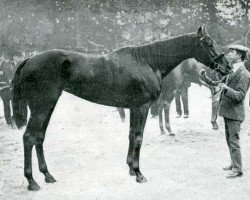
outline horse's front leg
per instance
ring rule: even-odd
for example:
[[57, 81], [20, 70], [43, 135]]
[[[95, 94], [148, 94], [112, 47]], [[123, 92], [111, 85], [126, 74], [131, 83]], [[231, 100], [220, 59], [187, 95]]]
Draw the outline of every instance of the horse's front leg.
[[170, 118], [169, 114], [170, 112], [170, 108], [171, 102], [164, 102], [164, 107], [165, 121], [165, 127], [168, 131], [169, 132], [169, 136], [175, 136], [175, 135], [172, 130], [170, 126]]
[[171, 129], [170, 124], [170, 114], [169, 116], [171, 103], [173, 101], [174, 97], [174, 93], [169, 92], [168, 95], [163, 103], [164, 112], [165, 116], [165, 127], [168, 131], [169, 132], [169, 136], [175, 136], [175, 135]]
[[212, 106], [211, 119], [212, 129], [217, 130], [219, 129], [219, 127], [216, 121], [217, 119], [219, 107], [219, 101], [213, 101], [212, 99]]
[[157, 101], [155, 101], [151, 107], [150, 109], [151, 117], [154, 118], [158, 116], [159, 114], [158, 109], [160, 104], [159, 100]]
[[140, 151], [142, 143], [143, 137], [143, 133], [148, 113], [149, 107], [150, 106], [141, 106], [143, 107], [130, 109], [130, 138], [129, 136], [130, 141], [127, 162], [130, 168], [130, 174], [135, 174], [136, 176], [136, 181], [139, 182], [145, 182], [147, 181], [140, 171], [139, 166]]
[[129, 139], [129, 145], [127, 159], [127, 163], [129, 167], [129, 173], [131, 176], [135, 176], [136, 175], [134, 171], [133, 170], [132, 163], [133, 165], [133, 161], [134, 151], [133, 153], [134, 149], [133, 151], [134, 141], [134, 129], [133, 131], [132, 126], [133, 128], [132, 123], [134, 123], [134, 120], [132, 120], [132, 116], [130, 113], [130, 124]]
[[163, 103], [162, 100], [159, 104], [158, 112], [159, 118], [159, 125], [161, 134], [166, 134], [165, 129], [164, 131], [163, 120]]
[[[215, 89], [215, 92], [210, 88], [212, 100], [212, 106], [211, 119], [212, 129], [217, 130], [219, 129], [219, 127], [216, 121], [217, 119], [219, 107], [219, 103], [221, 91], [221, 89], [217, 87], [212, 88]], [[219, 89], [217, 92], [216, 89]]]

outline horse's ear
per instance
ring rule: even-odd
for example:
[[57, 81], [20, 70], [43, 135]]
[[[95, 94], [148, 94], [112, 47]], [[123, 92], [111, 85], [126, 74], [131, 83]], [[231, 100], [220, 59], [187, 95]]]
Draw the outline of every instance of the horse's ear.
[[205, 36], [209, 36], [208, 32], [207, 31], [206, 27], [204, 27], [203, 30], [203, 35]]
[[202, 27], [200, 26], [197, 32], [197, 34], [201, 37], [203, 37], [203, 34]]

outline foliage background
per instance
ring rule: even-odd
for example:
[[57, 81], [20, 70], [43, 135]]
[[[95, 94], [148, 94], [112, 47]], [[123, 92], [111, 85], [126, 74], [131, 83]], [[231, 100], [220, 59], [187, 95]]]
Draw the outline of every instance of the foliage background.
[[250, 15], [249, 17], [250, 0], [139, 0], [37, 0], [0, 0], [0, 53], [8, 57], [19, 54], [23, 52], [42, 51], [54, 48], [59, 48], [79, 50], [90, 52], [108, 51], [128, 45], [137, 45], [152, 42], [156, 40], [165, 39], [182, 34], [196, 31], [200, 25], [206, 26], [211, 36], [221, 45], [225, 45], [245, 37], [249, 27]]

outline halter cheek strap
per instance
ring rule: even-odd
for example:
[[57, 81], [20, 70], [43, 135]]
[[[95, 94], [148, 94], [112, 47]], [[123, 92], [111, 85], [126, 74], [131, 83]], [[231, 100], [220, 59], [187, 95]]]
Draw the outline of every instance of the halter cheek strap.
[[[213, 59], [211, 59], [210, 64], [210, 66], [213, 65], [215, 66], [215, 69], [219, 69], [218, 64], [220, 63], [216, 62], [221, 60], [221, 59], [224, 55], [224, 53], [221, 53], [221, 54]], [[217, 67], [216, 68], [216, 66], [217, 66]]]
[[[219, 62], [224, 55], [223, 51], [220, 55], [219, 55], [215, 57], [214, 58], [215, 54], [214, 56], [211, 51], [210, 51], [204, 46], [202, 42], [200, 43], [204, 50], [208, 52], [209, 56], [211, 61], [210, 60], [209, 67], [211, 68], [215, 68], [213, 69], [217, 70], [221, 69], [219, 67]], [[202, 38], [199, 40], [202, 41]]]

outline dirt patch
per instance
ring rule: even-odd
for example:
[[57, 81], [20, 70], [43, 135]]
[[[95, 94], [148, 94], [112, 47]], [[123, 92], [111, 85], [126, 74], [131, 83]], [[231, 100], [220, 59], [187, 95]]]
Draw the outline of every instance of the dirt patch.
[[219, 118], [220, 131], [211, 130], [210, 119], [210, 110], [211, 106], [208, 89], [192, 86], [190, 90], [190, 118], [186, 119], [180, 118], [176, 120], [174, 102], [171, 108], [171, 120], [172, 128], [177, 137], [171, 137], [164, 135], [160, 135], [157, 119], [151, 119], [149, 115], [145, 130], [140, 162], [142, 171], [149, 182], [142, 184], [136, 183], [135, 178], [128, 175], [128, 169], [126, 162], [128, 143], [129, 120], [122, 124], [114, 108], [93, 104], [65, 93], [62, 96], [57, 106], [48, 129], [44, 146], [46, 158], [49, 170], [58, 182], [51, 184], [45, 184], [43, 176], [38, 169], [35, 151], [33, 151], [33, 174], [35, 179], [42, 188], [37, 192], [27, 192], [27, 182], [23, 175], [23, 155], [22, 138], [23, 130], [15, 130], [8, 128], [2, 118], [0, 122], [0, 200], [18, 200], [23, 199], [46, 200], [66, 200], [70, 199], [99, 200], [145, 200], [162, 199], [177, 200], [186, 199], [195, 200], [214, 199], [240, 200], [249, 199], [250, 155], [250, 146], [249, 127], [250, 117], [249, 106], [246, 107], [247, 117], [242, 127], [241, 136], [241, 141], [244, 171], [244, 175], [241, 179], [229, 180], [225, 178], [226, 173], [220, 169], [229, 163], [229, 156], [224, 135], [223, 119]]

